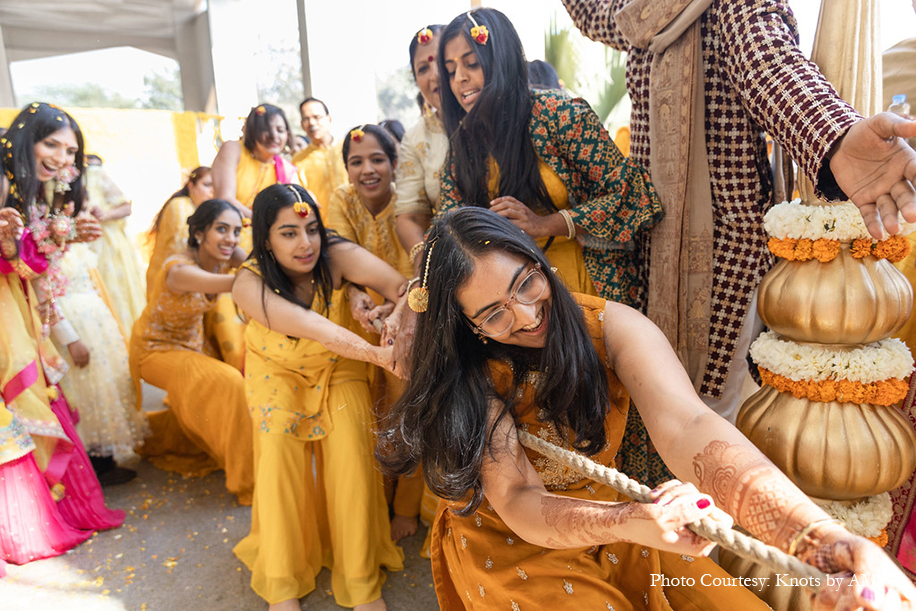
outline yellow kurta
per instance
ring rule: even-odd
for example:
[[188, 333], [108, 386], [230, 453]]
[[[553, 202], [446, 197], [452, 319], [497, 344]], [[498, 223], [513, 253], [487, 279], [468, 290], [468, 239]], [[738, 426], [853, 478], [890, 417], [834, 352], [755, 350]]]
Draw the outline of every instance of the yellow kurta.
[[342, 236], [360, 245], [388, 263], [406, 277], [412, 277], [413, 271], [408, 256], [401, 245], [396, 233], [396, 222], [394, 211], [397, 205], [397, 196], [393, 191], [388, 205], [374, 218], [360, 199], [354, 186], [350, 184], [344, 184], [335, 189], [324, 216], [328, 228], [334, 229]]
[[[251, 320], [245, 334], [247, 349], [245, 387], [255, 433], [256, 484], [250, 533], [233, 550], [252, 572], [252, 589], [271, 604], [303, 597], [315, 588], [315, 578], [323, 566], [331, 568], [333, 593], [338, 604], [349, 607], [379, 599], [385, 578], [382, 565], [396, 571], [403, 568], [403, 553], [391, 540], [382, 481], [373, 456], [374, 440], [366, 364], [340, 357], [312, 340], [291, 339]], [[256, 262], [244, 265], [257, 273]]]
[[312, 192], [320, 206], [325, 207], [329, 204], [332, 195], [337, 187], [348, 182], [348, 177], [342, 154], [342, 141], [333, 143], [328, 147], [313, 143], [298, 153], [293, 158], [293, 163], [296, 167], [301, 184], [305, 186]]
[[215, 301], [200, 293], [173, 293], [166, 285], [168, 270], [177, 265], [197, 265], [186, 253], [168, 258], [154, 283], [152, 298], [134, 326], [130, 344], [130, 367], [137, 394], [138, 406], [142, 404], [140, 378], [168, 392], [170, 409], [149, 413], [152, 434], [140, 452], [158, 467], [190, 475], [200, 475], [216, 468], [226, 469], [226, 488], [237, 495], [241, 504], [250, 504], [253, 485], [253, 457], [251, 425], [244, 393], [244, 381], [237, 369], [202, 352], [204, 345], [203, 314], [215, 307]]
[[[358, 244], [389, 264], [407, 278], [412, 277], [413, 272], [408, 255], [397, 238], [395, 210], [397, 206], [397, 195], [393, 193], [387, 206], [374, 218], [360, 199], [353, 184], [346, 184], [337, 188], [331, 198], [327, 216], [328, 227], [335, 230], [342, 236]], [[385, 413], [402, 392], [402, 383], [396, 376], [378, 367], [371, 366], [372, 374], [371, 378], [373, 401], [379, 414]], [[418, 515], [423, 491], [423, 479], [415, 476], [399, 478], [393, 502], [396, 515], [411, 517]], [[377, 344], [380, 336], [367, 333], [350, 317], [349, 328], [369, 341]], [[382, 303], [384, 298], [369, 290], [377, 303]], [[338, 305], [343, 312], [347, 313], [346, 302]], [[343, 301], [343, 295], [336, 295], [336, 299]]]
[[147, 300], [151, 297], [153, 285], [157, 274], [162, 268], [166, 259], [171, 256], [185, 251], [188, 247], [188, 231], [187, 218], [193, 214], [196, 209], [190, 197], [180, 196], [171, 199], [165, 204], [162, 210], [158, 228], [155, 236], [146, 276], [147, 286]]
[[[137, 247], [126, 232], [126, 222], [123, 218], [102, 223], [102, 238], [89, 244], [99, 256], [98, 271], [114, 308], [114, 313], [123, 330], [128, 331], [142, 311], [146, 304], [146, 283]], [[107, 212], [129, 200], [111, 179], [102, 167], [90, 165], [85, 169], [85, 182], [89, 201], [83, 205], [88, 209], [96, 206]]]
[[[551, 243], [545, 254], [552, 266], [557, 268], [557, 274], [564, 282], [570, 291], [590, 295], [598, 294], [585, 267], [581, 246], [577, 240], [570, 240], [565, 236], [553, 236]], [[543, 161], [539, 161], [539, 167], [542, 180], [552, 201], [558, 210], [570, 209], [568, 191], [559, 176]], [[499, 177], [499, 169], [491, 157], [489, 187], [491, 199], [498, 195]], [[543, 250], [550, 238], [540, 238], [535, 241]]]
[[[476, 513], [462, 518], [450, 511], [448, 502], [442, 501], [433, 532], [433, 577], [441, 609], [526, 610], [538, 609], [691, 610], [747, 611], [768, 608], [744, 587], [706, 587], [701, 584], [729, 576], [710, 560], [662, 552], [638, 544], [618, 543], [575, 549], [551, 550], [527, 543], [510, 530], [484, 497]], [[610, 487], [584, 477], [526, 448], [526, 454], [549, 491], [562, 496], [614, 502], [619, 494]], [[606, 423], [608, 446], [592, 460], [611, 466], [623, 435], [629, 398], [614, 372], [607, 369], [612, 401]], [[534, 398], [536, 381], [525, 385], [515, 404], [520, 428], [563, 447], [571, 447], [571, 441], [562, 437], [555, 428], [540, 421]], [[604, 299], [579, 295], [589, 333], [602, 361], [606, 362], [603, 334]], [[696, 580], [693, 587], [664, 588], [652, 584], [652, 575], [662, 573], [669, 578], [688, 576]], [[495, 386], [503, 392], [510, 388], [512, 375], [508, 367], [500, 363], [492, 365]]]
[[[236, 199], [245, 206], [251, 208], [258, 193], [266, 188], [279, 182], [290, 184], [300, 184], [296, 169], [291, 163], [282, 158], [276, 158], [262, 163], [242, 144], [240, 157], [236, 173]], [[240, 370], [244, 368], [244, 323], [238, 318], [235, 305], [228, 293], [220, 296], [215, 311], [208, 315], [205, 320], [207, 333], [214, 338], [222, 359]], [[241, 230], [239, 245], [246, 253], [250, 253], [252, 246], [251, 227], [245, 227]], [[283, 167], [276, 167], [279, 162]]]
[[[241, 153], [236, 170], [236, 199], [246, 207], [251, 208], [258, 193], [270, 186], [279, 182], [290, 184], [300, 184], [296, 168], [289, 162], [282, 158], [272, 159], [266, 162], [262, 162], [240, 143]], [[239, 246], [247, 252], [251, 252], [251, 227], [242, 229]], [[282, 168], [277, 168], [276, 162], [282, 163]]]

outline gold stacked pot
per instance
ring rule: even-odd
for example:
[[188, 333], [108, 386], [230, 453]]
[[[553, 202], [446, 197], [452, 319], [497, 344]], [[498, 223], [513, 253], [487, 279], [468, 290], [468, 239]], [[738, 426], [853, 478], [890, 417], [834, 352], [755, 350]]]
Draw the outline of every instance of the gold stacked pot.
[[[819, 403], [765, 386], [743, 404], [737, 418], [737, 427], [808, 495], [820, 499], [853, 502], [889, 491], [905, 482], [916, 467], [916, 434], [898, 408], [837, 402]], [[848, 244], [843, 244], [837, 258], [825, 264], [815, 260], [803, 262], [780, 260], [762, 281], [758, 291], [758, 309], [763, 322], [785, 340], [823, 345], [834, 350], [853, 349], [862, 344], [888, 338], [903, 326], [912, 308], [913, 293], [908, 281], [890, 262], [872, 257], [852, 258]], [[777, 580], [772, 576], [769, 588], [757, 594], [775, 610], [802, 611], [809, 608], [807, 594], [789, 586], [771, 587]], [[768, 570], [723, 551], [720, 556], [723, 567], [734, 575], [761, 576], [770, 574]]]

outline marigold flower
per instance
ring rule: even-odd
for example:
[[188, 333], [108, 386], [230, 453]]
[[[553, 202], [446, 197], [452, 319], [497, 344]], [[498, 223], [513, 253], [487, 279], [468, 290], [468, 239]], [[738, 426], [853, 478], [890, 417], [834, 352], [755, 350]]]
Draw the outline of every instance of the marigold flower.
[[488, 42], [489, 34], [488, 28], [484, 25], [480, 25], [471, 28], [470, 33], [471, 37], [479, 44], [484, 45]]
[[821, 238], [814, 241], [813, 246], [813, 255], [819, 262], [826, 263], [836, 258], [840, 252], [840, 241]]

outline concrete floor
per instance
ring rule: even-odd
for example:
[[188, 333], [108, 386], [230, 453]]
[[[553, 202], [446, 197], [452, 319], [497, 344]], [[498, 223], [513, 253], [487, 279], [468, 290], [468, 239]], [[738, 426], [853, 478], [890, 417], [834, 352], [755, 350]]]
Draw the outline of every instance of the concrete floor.
[[[127, 484], [104, 489], [108, 506], [124, 510], [127, 514], [123, 527], [95, 534], [90, 540], [61, 556], [20, 566], [9, 565], [7, 578], [0, 580], [0, 608], [4, 611], [103, 611], [267, 610], [267, 604], [249, 588], [250, 573], [232, 553], [232, 547], [247, 534], [250, 524], [250, 508], [237, 505], [235, 497], [225, 491], [223, 473], [217, 472], [203, 478], [188, 479], [160, 470], [141, 460], [130, 466], [138, 471], [138, 478]], [[383, 593], [390, 611], [425, 611], [437, 609], [429, 562], [418, 554], [426, 530], [421, 526], [417, 534], [400, 542], [405, 552], [405, 570], [389, 574]], [[319, 577], [317, 589], [301, 601], [301, 609], [312, 611], [339, 609], [330, 590], [330, 574], [325, 568]], [[162, 393], [145, 387], [145, 407], [159, 409]]]

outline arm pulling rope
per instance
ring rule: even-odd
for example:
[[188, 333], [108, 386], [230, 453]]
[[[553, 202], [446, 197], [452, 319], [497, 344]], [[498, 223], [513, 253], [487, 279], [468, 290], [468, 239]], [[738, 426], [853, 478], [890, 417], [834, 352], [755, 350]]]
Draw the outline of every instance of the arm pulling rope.
[[[747, 559], [761, 563], [779, 572], [789, 573], [801, 578], [806, 578], [812, 590], [819, 591], [822, 586], [826, 585], [828, 576], [814, 567], [756, 539], [731, 528], [726, 528], [721, 524], [707, 517], [688, 525], [693, 532]], [[596, 463], [587, 457], [559, 447], [522, 430], [518, 430], [519, 441], [525, 446], [596, 481], [604, 483], [640, 503], [651, 503], [650, 489], [615, 469]]]

